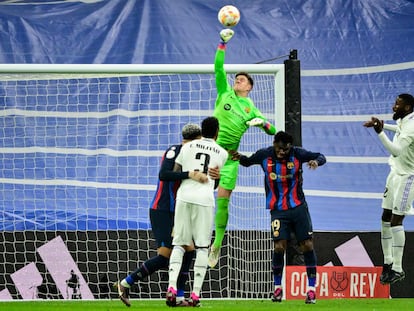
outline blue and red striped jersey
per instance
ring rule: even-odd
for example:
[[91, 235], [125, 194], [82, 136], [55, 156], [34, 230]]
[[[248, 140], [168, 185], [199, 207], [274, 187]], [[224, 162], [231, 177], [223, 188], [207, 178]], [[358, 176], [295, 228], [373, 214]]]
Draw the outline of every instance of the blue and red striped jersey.
[[159, 173], [159, 179], [157, 185], [156, 191], [150, 207], [152, 209], [160, 210], [165, 211], [174, 212], [175, 206], [176, 193], [180, 184], [181, 180], [188, 178], [188, 172], [173, 172], [176, 157], [177, 157], [181, 149], [182, 145], [171, 145], [165, 152], [162, 158]]
[[265, 175], [266, 208], [272, 210], [285, 210], [296, 207], [306, 202], [303, 189], [302, 164], [312, 160], [316, 160], [320, 166], [327, 162], [324, 155], [320, 153], [311, 152], [299, 147], [292, 147], [289, 154], [282, 160], [277, 158], [273, 146], [268, 148], [260, 149], [249, 157], [245, 156], [241, 156], [240, 160], [240, 164], [247, 167], [256, 164], [261, 165]]

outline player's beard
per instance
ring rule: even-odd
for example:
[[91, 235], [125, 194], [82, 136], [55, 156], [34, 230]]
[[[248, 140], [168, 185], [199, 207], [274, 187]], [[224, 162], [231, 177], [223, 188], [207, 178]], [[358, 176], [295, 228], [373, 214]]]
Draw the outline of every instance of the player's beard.
[[393, 116], [393, 120], [396, 121], [396, 120], [404, 118], [406, 114], [404, 115], [402, 111], [398, 111], [398, 110], [394, 112]]

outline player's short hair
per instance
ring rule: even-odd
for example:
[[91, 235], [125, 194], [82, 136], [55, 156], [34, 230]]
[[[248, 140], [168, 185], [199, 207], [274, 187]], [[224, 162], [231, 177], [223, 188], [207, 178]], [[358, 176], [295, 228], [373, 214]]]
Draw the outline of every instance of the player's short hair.
[[203, 120], [201, 126], [201, 132], [203, 137], [208, 138], [213, 138], [216, 136], [219, 129], [219, 123], [217, 118], [212, 116], [213, 117], [208, 117]]
[[410, 94], [405, 93], [398, 95], [399, 99], [400, 97], [406, 105], [410, 105], [412, 109], [413, 107], [414, 109], [414, 97]]
[[237, 72], [235, 76], [236, 78], [241, 75], [246, 77], [251, 85], [253, 89], [254, 82], [253, 78], [246, 72]]
[[280, 131], [276, 133], [274, 137], [274, 143], [278, 143], [281, 142], [284, 144], [293, 144], [293, 136], [289, 134], [288, 133], [283, 131]]
[[187, 123], [182, 129], [182, 135], [183, 139], [188, 140], [192, 140], [197, 138], [201, 136], [201, 129], [199, 125], [191, 123]]

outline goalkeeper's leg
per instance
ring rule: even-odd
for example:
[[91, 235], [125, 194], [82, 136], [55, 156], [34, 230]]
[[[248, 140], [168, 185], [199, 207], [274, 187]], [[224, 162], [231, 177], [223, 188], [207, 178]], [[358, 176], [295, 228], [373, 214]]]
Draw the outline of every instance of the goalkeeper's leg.
[[215, 218], [215, 238], [213, 244], [213, 249], [220, 249], [224, 238], [225, 232], [227, 225], [229, 216], [229, 212], [228, 210], [230, 198], [233, 189], [235, 188], [238, 174], [239, 161], [235, 161], [228, 159], [224, 166], [220, 171], [220, 183], [218, 188], [217, 201], [217, 206]]
[[[208, 257], [208, 264], [212, 269], [217, 265], [220, 255], [220, 251], [224, 237], [228, 220], [228, 215], [229, 197], [221, 197], [219, 196], [217, 200], [217, 208], [215, 218], [215, 237], [212, 247], [211, 245], [210, 253]], [[219, 195], [221, 190], [225, 189], [219, 189]], [[229, 195], [231, 193], [229, 190]]]
[[217, 206], [215, 218], [215, 238], [210, 252], [208, 265], [211, 267], [215, 267], [218, 261], [221, 247], [223, 242], [226, 229], [229, 217], [229, 210], [228, 212], [230, 197], [233, 189], [235, 188], [238, 174], [239, 161], [228, 160], [224, 166], [220, 171], [220, 184], [218, 189], [218, 193]]
[[230, 197], [218, 197], [217, 200], [217, 209], [215, 217], [215, 238], [213, 243], [213, 247], [216, 249], [220, 249], [222, 245], [222, 243], [224, 239], [225, 232], [228, 221], [229, 215], [228, 209]]

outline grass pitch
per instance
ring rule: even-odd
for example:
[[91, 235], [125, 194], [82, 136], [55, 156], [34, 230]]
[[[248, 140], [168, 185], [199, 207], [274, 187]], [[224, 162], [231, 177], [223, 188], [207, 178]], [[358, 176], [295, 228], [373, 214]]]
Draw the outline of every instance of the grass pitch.
[[[299, 311], [306, 310], [337, 310], [342, 309], [347, 311], [360, 310], [368, 311], [387, 310], [396, 310], [401, 311], [410, 310], [414, 310], [414, 299], [402, 298], [398, 299], [342, 299], [320, 300], [314, 305], [307, 305], [301, 300], [296, 300], [284, 301], [280, 303], [274, 303], [269, 300], [210, 300], [208, 299], [202, 300], [201, 310], [223, 311], [225, 310], [246, 311], [261, 311], [278, 310], [276, 311], [291, 310]], [[51, 310], [64, 311], [97, 311], [138, 310], [143, 311], [172, 310], [166, 305], [164, 300], [132, 300], [130, 309], [126, 307], [118, 300], [76, 301], [54, 300], [47, 300], [43, 301], [14, 301], [0, 302], [0, 310], [9, 311], [47, 311]]]

